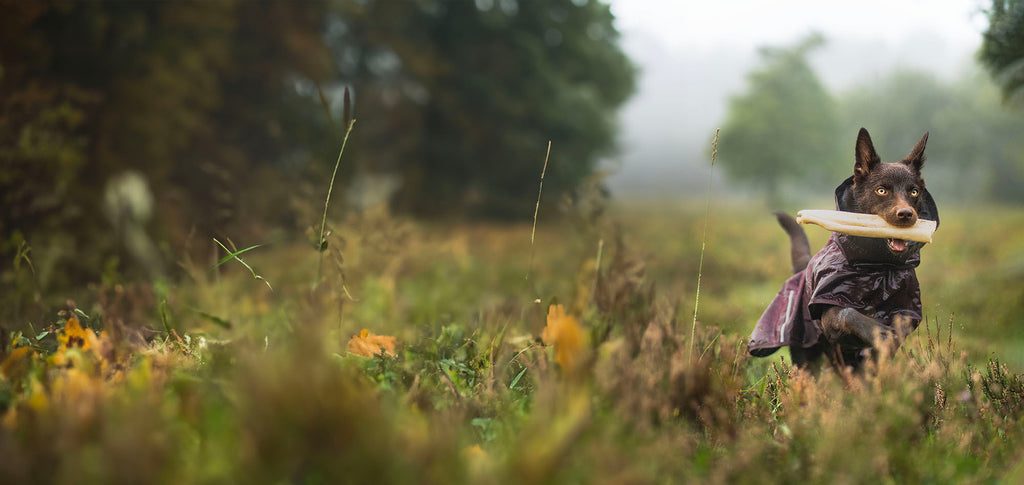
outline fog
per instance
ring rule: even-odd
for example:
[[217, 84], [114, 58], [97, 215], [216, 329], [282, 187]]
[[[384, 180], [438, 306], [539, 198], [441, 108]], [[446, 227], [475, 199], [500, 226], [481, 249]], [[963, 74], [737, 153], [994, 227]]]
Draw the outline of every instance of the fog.
[[[828, 43], [809, 57], [816, 73], [835, 97], [855, 86], [867, 84], [897, 69], [913, 69], [932, 73], [942, 81], [952, 81], [973, 68], [985, 19], [977, 2], [890, 2], [884, 17], [871, 17], [866, 11], [879, 2], [866, 2], [861, 10], [849, 11], [823, 3], [786, 2], [764, 11], [747, 11], [761, 6], [753, 2], [730, 2], [724, 6], [703, 5], [670, 7], [654, 1], [620, 0], [612, 3], [623, 35], [623, 47], [641, 70], [636, 94], [620, 113], [620, 153], [608, 162], [616, 174], [609, 179], [613, 192], [624, 197], [684, 197], [697, 191], [702, 197], [706, 189], [711, 137], [724, 120], [729, 96], [743, 91], [747, 73], [758, 66], [760, 46], [788, 46], [812, 31], [823, 33]], [[716, 171], [717, 187], [729, 183]], [[746, 12], [743, 16], [732, 15], [734, 10]], [[662, 11], [662, 15], [651, 15], [651, 11]], [[851, 152], [855, 134], [850, 135]], [[925, 15], [930, 6], [936, 11]]]

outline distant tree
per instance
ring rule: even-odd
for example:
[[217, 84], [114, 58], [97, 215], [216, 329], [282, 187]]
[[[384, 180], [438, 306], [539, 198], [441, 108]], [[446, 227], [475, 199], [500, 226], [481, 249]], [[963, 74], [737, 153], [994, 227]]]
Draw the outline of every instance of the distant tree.
[[[156, 198], [161, 224], [150, 227], [157, 237], [181, 243], [192, 228], [202, 242], [244, 216], [242, 197], [259, 174], [271, 171], [280, 182], [284, 165], [330, 155], [323, 142], [333, 145], [340, 136], [329, 128], [315, 90], [307, 87], [332, 77], [333, 67], [322, 37], [327, 1], [287, 2], [222, 1], [212, 2], [0, 2], [0, 279], [25, 240], [44, 269], [37, 276], [43, 288], [51, 282], [68, 286], [95, 280], [102, 267], [115, 272], [129, 271], [133, 262], [119, 250], [114, 221], [103, 211], [106, 184], [128, 169], [142, 175]], [[259, 188], [263, 199], [286, 190], [268, 186]]]
[[1003, 89], [1004, 96], [1008, 99], [1024, 95], [1024, 44], [1024, 0], [993, 0], [991, 9], [987, 11], [989, 19], [989, 27], [983, 35], [983, 42], [979, 53], [979, 57]]
[[770, 205], [780, 204], [780, 190], [784, 183], [818, 180], [834, 173], [839, 163], [845, 159], [837, 151], [838, 117], [834, 101], [807, 62], [807, 54], [824, 44], [823, 37], [815, 33], [789, 48], [761, 48], [762, 66], [747, 76], [747, 91], [730, 99], [727, 117], [721, 132], [718, 155], [722, 165], [733, 180], [764, 190]]
[[999, 101], [999, 89], [979, 71], [966, 72], [960, 80], [952, 83], [943, 82], [930, 72], [899, 70], [855, 87], [842, 95], [840, 105], [845, 133], [853, 133], [861, 125], [870, 129], [876, 147], [883, 158], [893, 160], [904, 156], [925, 131], [930, 131], [926, 172], [929, 189], [944, 201], [1020, 201], [1024, 195], [1024, 143], [1019, 134], [1024, 132], [1024, 119], [1002, 107]]
[[39, 285], [60, 284], [68, 287], [132, 269], [133, 261], [117, 237], [116, 222], [104, 212], [106, 187], [128, 170], [152, 190], [157, 213], [147, 229], [162, 241], [169, 257], [178, 257], [190, 233], [194, 242], [259, 226], [298, 223], [288, 199], [312, 180], [322, 188], [341, 140], [337, 87], [354, 87], [357, 127], [341, 180], [362, 170], [400, 175], [403, 184], [395, 201], [406, 212], [434, 215], [461, 214], [525, 218], [530, 215], [547, 140], [554, 142], [544, 190], [548, 197], [573, 190], [614, 147], [615, 111], [633, 91], [635, 70], [621, 50], [609, 6], [597, 0], [495, 1], [435, 0], [431, 1], [355, 0], [168, 2], [41, 2], [0, 1], [0, 279], [7, 280], [18, 252], [32, 246], [40, 262]]
[[929, 158], [941, 156], [939, 148], [943, 146], [949, 134], [941, 132], [936, 125], [939, 114], [957, 104], [952, 87], [940, 82], [933, 73], [911, 70], [897, 70], [856, 86], [841, 95], [839, 105], [843, 120], [843, 133], [847, 135], [851, 149], [858, 129], [865, 126], [871, 134], [874, 144], [880, 155], [888, 161], [905, 156], [926, 131], [938, 131], [930, 140], [928, 148]]
[[573, 189], [590, 173], [601, 156], [609, 155], [614, 147], [616, 110], [634, 90], [634, 68], [620, 49], [609, 6], [596, 0], [476, 1], [399, 2], [392, 0], [342, 1], [337, 23], [327, 37], [336, 50], [343, 78], [355, 84], [356, 116], [360, 121], [353, 157], [363, 170], [398, 173], [402, 184], [394, 200], [398, 209], [422, 215], [456, 214], [522, 218], [531, 213], [547, 140], [554, 142], [544, 191], [553, 195]]
[[931, 156], [935, 163], [953, 174], [948, 193], [952, 198], [961, 197], [969, 201], [1024, 203], [1024, 137], [1024, 118], [1018, 113], [1007, 109], [1000, 101], [1000, 90], [982, 72], [970, 72], [948, 87], [951, 101], [936, 117], [933, 132], [941, 136], [931, 138], [938, 142]]

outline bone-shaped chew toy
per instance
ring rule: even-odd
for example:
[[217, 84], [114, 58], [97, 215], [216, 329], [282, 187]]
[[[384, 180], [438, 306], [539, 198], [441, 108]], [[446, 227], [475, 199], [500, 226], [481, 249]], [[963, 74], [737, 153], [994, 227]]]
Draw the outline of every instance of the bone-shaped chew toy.
[[830, 231], [856, 236], [899, 239], [928, 243], [932, 242], [932, 235], [938, 226], [935, 221], [919, 219], [913, 226], [902, 228], [891, 225], [878, 215], [829, 210], [803, 210], [798, 212], [797, 222], [804, 224], [816, 224]]

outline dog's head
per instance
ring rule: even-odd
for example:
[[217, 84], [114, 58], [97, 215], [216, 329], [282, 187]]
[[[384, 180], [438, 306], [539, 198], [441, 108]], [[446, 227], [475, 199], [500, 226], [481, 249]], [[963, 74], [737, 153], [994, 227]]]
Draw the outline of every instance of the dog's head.
[[[915, 224], [924, 205], [922, 196], [925, 192], [925, 186], [921, 171], [925, 158], [924, 152], [928, 137], [927, 131], [907, 157], [895, 163], [883, 163], [877, 154], [867, 130], [861, 127], [856, 144], [854, 172], [850, 209], [859, 212], [880, 215], [891, 225], [899, 227], [909, 227]], [[890, 241], [890, 250], [901, 251], [906, 248], [905, 241]]]

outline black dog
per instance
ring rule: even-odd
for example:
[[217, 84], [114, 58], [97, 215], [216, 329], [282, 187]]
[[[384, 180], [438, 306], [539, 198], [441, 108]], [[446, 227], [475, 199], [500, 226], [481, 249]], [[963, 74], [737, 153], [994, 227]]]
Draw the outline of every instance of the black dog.
[[[837, 369], [848, 365], [858, 369], [879, 344], [895, 350], [903, 339], [918, 326], [922, 318], [920, 292], [915, 270], [920, 261], [921, 243], [902, 240], [860, 237], [834, 233], [824, 248], [812, 257], [805, 233], [792, 217], [776, 212], [780, 224], [790, 236], [793, 274], [759, 320], [747, 349], [753, 356], [768, 356], [782, 346], [789, 346], [793, 362], [799, 366], [816, 365], [824, 354]], [[927, 132], [905, 159], [894, 163], [882, 163], [874, 148], [868, 132], [861, 128], [856, 144], [854, 174], [835, 190], [837, 210], [877, 214], [896, 227], [911, 227], [921, 218], [938, 222], [938, 212], [921, 176]]]

